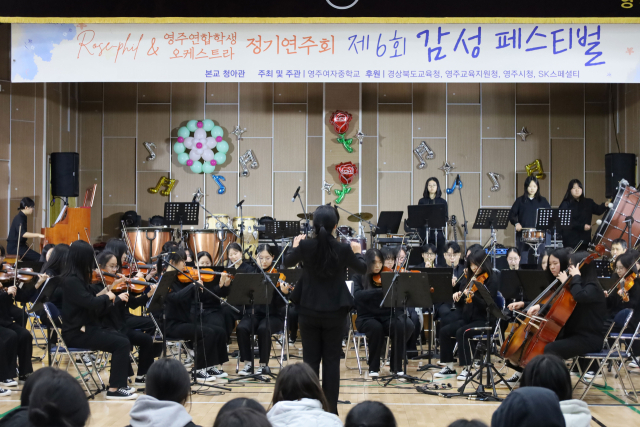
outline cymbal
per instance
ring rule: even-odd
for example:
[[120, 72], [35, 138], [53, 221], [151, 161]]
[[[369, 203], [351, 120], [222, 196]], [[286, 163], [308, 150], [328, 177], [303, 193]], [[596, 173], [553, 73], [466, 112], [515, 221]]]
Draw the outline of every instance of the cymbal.
[[297, 217], [301, 219], [309, 219], [309, 220], [313, 219], [313, 213], [309, 213], [303, 214], [305, 213], [300, 213], [296, 215], [298, 216]]
[[354, 215], [350, 215], [347, 219], [348, 221], [353, 222], [359, 222], [362, 218], [362, 220], [367, 221], [373, 218], [373, 214], [365, 212], [361, 212]]

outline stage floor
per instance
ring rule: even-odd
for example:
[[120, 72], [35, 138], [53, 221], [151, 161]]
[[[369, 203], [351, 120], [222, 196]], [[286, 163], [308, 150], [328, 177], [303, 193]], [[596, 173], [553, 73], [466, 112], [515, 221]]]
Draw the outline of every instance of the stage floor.
[[[361, 377], [356, 370], [347, 370], [342, 360], [340, 399], [352, 403], [339, 405], [340, 416], [343, 422], [350, 408], [356, 403], [366, 400], [376, 400], [387, 404], [393, 412], [400, 427], [419, 427], [446, 426], [458, 418], [479, 419], [489, 424], [492, 414], [499, 404], [495, 402], [481, 402], [458, 397], [454, 398], [427, 395], [417, 392], [412, 384], [395, 381], [385, 388], [377, 381], [372, 381], [365, 372]], [[626, 400], [616, 380], [609, 373], [607, 389], [592, 388], [585, 399], [590, 405], [592, 415], [605, 426], [640, 425], [640, 406], [632, 406], [630, 401]], [[267, 408], [271, 398], [274, 382], [266, 383], [247, 382], [230, 384], [233, 391], [218, 395], [211, 395], [211, 391], [204, 389], [207, 395], [193, 394], [191, 405], [187, 405], [194, 422], [201, 426], [211, 426], [220, 407], [229, 400], [242, 396], [256, 399]], [[103, 393], [89, 401], [91, 409], [90, 427], [126, 426], [130, 420], [128, 414], [134, 402], [106, 401]], [[19, 405], [19, 385], [11, 396], [0, 397], [0, 415]], [[407, 373], [431, 380], [431, 374], [417, 371], [419, 361], [411, 361]], [[224, 365], [223, 369], [231, 375], [235, 375], [235, 359]], [[450, 392], [463, 383], [451, 378], [436, 383], [451, 383], [454, 389], [445, 391]], [[632, 369], [632, 377], [636, 384], [640, 387], [640, 370]], [[296, 344], [295, 348], [291, 348], [291, 356], [302, 355], [300, 344]], [[509, 390], [505, 387], [499, 387], [498, 392], [501, 397], [505, 397]], [[101, 373], [104, 382], [108, 384], [108, 370]], [[44, 362], [34, 362], [34, 369], [45, 366]], [[272, 368], [279, 365], [275, 359], [269, 363]], [[36, 348], [33, 355], [42, 355], [42, 350]], [[349, 366], [355, 366], [355, 360], [351, 357]], [[580, 396], [581, 385], [573, 395]], [[292, 357], [292, 364], [302, 360]], [[234, 342], [230, 347], [231, 351], [237, 348]], [[388, 374], [388, 368], [383, 368], [382, 374]], [[219, 385], [227, 385], [222, 380]], [[509, 377], [512, 371], [506, 370]], [[69, 371], [73, 374], [73, 366]], [[599, 425], [592, 421], [593, 426]], [[575, 383], [576, 377], [572, 377]]]

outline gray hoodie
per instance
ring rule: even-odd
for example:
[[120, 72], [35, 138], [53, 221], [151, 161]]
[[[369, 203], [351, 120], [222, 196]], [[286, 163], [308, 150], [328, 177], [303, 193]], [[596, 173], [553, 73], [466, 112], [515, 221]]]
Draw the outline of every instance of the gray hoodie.
[[131, 427], [154, 427], [158, 426], [167, 427], [184, 427], [192, 422], [192, 418], [189, 414], [184, 406], [178, 403], [169, 401], [162, 401], [150, 396], [142, 395], [135, 402], [130, 412], [131, 421], [130, 422]]
[[560, 401], [560, 407], [564, 417], [567, 427], [589, 427], [591, 424], [591, 414], [588, 405], [583, 401], [575, 399]]

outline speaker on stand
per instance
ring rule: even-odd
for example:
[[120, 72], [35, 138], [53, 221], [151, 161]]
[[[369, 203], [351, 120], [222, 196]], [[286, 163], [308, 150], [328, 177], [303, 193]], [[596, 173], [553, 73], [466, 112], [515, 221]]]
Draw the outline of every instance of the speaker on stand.
[[58, 152], [56, 153], [51, 153], [50, 162], [50, 176], [51, 192], [52, 196], [64, 198], [66, 205], [68, 197], [79, 197], [79, 154], [74, 152]]
[[632, 153], [610, 153], [605, 155], [605, 197], [608, 199], [614, 197], [617, 192], [617, 187], [620, 180], [624, 179], [629, 182], [629, 186], [636, 187], [636, 155]]

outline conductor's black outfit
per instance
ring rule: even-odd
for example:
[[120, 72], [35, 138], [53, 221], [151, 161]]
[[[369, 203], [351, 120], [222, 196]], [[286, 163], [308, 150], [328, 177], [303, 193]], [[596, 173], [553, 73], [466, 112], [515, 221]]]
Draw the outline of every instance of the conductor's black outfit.
[[[429, 236], [426, 236], [426, 228], [421, 228], [419, 231], [420, 237], [426, 242], [435, 244], [437, 249], [437, 254], [436, 263], [440, 264], [445, 262], [443, 253], [446, 240], [444, 236], [443, 229], [430, 228]], [[441, 197], [435, 197], [434, 199], [428, 198], [421, 198], [418, 203], [420, 205], [424, 205], [443, 204], [445, 208], [444, 210], [445, 214], [445, 221], [448, 221], [448, 205], [445, 199]]]
[[291, 296], [291, 300], [298, 306], [299, 318], [303, 349], [303, 359], [318, 375], [321, 360], [323, 376], [322, 387], [329, 404], [329, 411], [336, 414], [340, 382], [340, 358], [342, 351], [341, 345], [345, 320], [348, 312], [355, 305], [346, 283], [346, 272], [347, 266], [360, 275], [366, 273], [366, 265], [361, 254], [356, 255], [348, 244], [340, 243], [331, 236], [330, 241], [331, 248], [337, 255], [337, 263], [326, 279], [319, 277], [312, 268], [318, 256], [318, 241], [314, 239], [301, 240], [298, 247], [294, 248], [284, 259], [285, 266], [292, 267], [299, 263], [303, 264], [303, 276]]
[[566, 200], [561, 203], [559, 209], [569, 209], [571, 212], [571, 227], [562, 231], [563, 246], [573, 248], [581, 241], [583, 242], [577, 251], [586, 250], [591, 240], [591, 230], [585, 230], [583, 226], [592, 224], [592, 215], [601, 215], [605, 212], [607, 208], [604, 204], [596, 204], [592, 199], [583, 197], [579, 200], [575, 200], [572, 196], [570, 200]]

